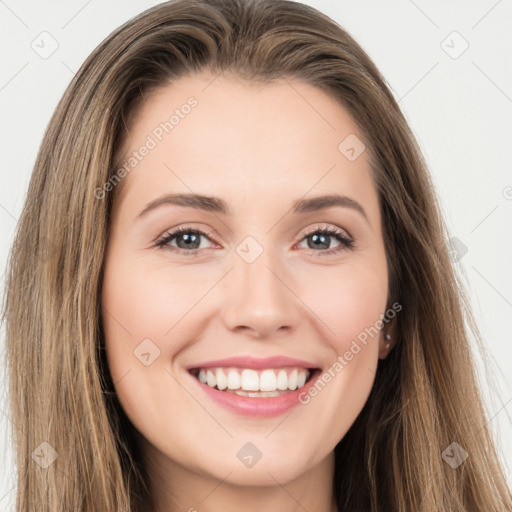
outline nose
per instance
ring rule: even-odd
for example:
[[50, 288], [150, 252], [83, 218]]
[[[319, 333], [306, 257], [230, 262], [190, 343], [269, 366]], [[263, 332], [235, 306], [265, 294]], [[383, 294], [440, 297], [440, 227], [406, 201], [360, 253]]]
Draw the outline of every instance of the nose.
[[224, 322], [227, 328], [234, 331], [243, 332], [255, 338], [268, 338], [277, 335], [277, 331], [282, 331], [282, 335], [287, 335], [295, 329], [301, 316], [300, 307], [302, 303], [294, 292], [289, 272], [284, 271], [274, 260], [269, 258], [264, 251], [255, 262], [249, 263], [242, 260], [236, 261], [234, 267], [227, 278], [224, 288], [225, 298], [223, 313]]

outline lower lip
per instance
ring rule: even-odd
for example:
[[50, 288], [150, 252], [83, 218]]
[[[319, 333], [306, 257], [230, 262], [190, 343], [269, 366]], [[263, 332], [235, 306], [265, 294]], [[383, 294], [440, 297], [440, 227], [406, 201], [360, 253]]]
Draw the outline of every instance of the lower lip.
[[238, 414], [255, 417], [271, 417], [280, 415], [300, 404], [299, 397], [302, 393], [307, 393], [309, 388], [313, 386], [317, 378], [320, 374], [320, 370], [314, 370], [313, 374], [309, 381], [302, 387], [294, 391], [286, 393], [277, 397], [246, 397], [223, 391], [220, 391], [200, 382], [196, 377], [192, 377], [206, 394], [214, 401], [225, 408]]

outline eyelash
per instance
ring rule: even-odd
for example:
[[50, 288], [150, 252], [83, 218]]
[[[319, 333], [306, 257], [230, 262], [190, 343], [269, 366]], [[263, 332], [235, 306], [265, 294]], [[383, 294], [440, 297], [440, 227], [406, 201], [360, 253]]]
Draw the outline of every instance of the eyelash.
[[[342, 230], [330, 227], [320, 227], [318, 226], [306, 232], [300, 242], [306, 238], [314, 234], [319, 234], [333, 236], [342, 244], [335, 248], [321, 251], [313, 251], [315, 255], [321, 257], [337, 253], [341, 251], [353, 248], [354, 241], [346, 235], [346, 233]], [[165, 234], [160, 239], [156, 241], [155, 246], [160, 249], [165, 249], [188, 256], [198, 256], [201, 249], [196, 249], [186, 250], [168, 245], [170, 241], [182, 235], [189, 234], [198, 234], [205, 237], [210, 240], [209, 236], [203, 231], [199, 229], [190, 227], [180, 227], [173, 231]]]

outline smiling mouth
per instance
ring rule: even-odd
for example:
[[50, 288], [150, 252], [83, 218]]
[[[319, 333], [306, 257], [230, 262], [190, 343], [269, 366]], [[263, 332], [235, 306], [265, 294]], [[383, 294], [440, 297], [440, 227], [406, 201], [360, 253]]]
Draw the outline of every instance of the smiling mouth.
[[211, 367], [207, 368], [195, 368], [188, 371], [203, 384], [216, 390], [241, 396], [259, 398], [276, 397], [293, 392], [305, 386], [319, 370], [315, 368], [293, 367], [257, 370], [250, 368], [226, 367]]

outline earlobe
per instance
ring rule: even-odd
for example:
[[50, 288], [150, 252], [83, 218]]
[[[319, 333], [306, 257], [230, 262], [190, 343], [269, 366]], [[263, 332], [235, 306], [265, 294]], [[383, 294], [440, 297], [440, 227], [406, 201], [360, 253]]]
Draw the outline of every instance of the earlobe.
[[394, 340], [391, 335], [390, 333], [386, 333], [382, 335], [381, 336], [379, 342], [379, 359], [385, 359], [393, 347], [394, 345]]

